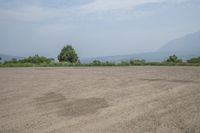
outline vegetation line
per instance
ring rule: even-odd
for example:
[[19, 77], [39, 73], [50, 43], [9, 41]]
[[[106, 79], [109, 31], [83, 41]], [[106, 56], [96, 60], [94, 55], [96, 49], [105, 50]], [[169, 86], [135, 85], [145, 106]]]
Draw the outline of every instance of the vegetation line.
[[[65, 45], [59, 54], [58, 57], [58, 61], [60, 62], [55, 61], [53, 58], [49, 58], [42, 56], [37, 55], [33, 56], [30, 56], [23, 59], [17, 60], [18, 59], [13, 59], [9, 61], [5, 61], [2, 63], [0, 62], [0, 67], [54, 67], [73, 66], [200, 66], [200, 57], [192, 58], [191, 59], [184, 62], [181, 58], [180, 60], [176, 55], [169, 56], [169, 58], [161, 62], [147, 62], [144, 60], [134, 60], [124, 61], [118, 62], [120, 63], [105, 61], [107, 62], [102, 62], [98, 60], [95, 60], [90, 63], [81, 63], [75, 50], [71, 45]], [[0, 61], [1, 61], [2, 58], [0, 56]]]

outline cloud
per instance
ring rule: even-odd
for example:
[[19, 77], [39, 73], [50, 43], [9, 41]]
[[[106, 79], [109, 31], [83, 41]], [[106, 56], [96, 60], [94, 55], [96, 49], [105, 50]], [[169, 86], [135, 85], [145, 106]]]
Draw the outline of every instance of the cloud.
[[[4, 8], [0, 7], [0, 19], [1, 21], [10, 20], [20, 21], [31, 22], [38, 22], [52, 20], [65, 19], [65, 20], [86, 16], [90, 16], [90, 14], [96, 14], [96, 16], [93, 15], [92, 17], [97, 18], [103, 18], [101, 17], [97, 17], [100, 15], [98, 14], [114, 13], [111, 15], [115, 16], [119, 16], [120, 14], [124, 15], [125, 14], [129, 11], [133, 11], [135, 7], [148, 3], [160, 3], [166, 1], [172, 1], [170, 0], [89, 0], [91, 1], [85, 0], [77, 0], [81, 3], [75, 3], [70, 6], [68, 4], [67, 5], [65, 0], [59, 0], [56, 6], [55, 7], [51, 6], [56, 4], [48, 4], [49, 1], [43, 0], [39, 2], [38, 0], [34, 1], [28, 0], [28, 2], [23, 1], [19, 2], [20, 1], [16, 2], [15, 0], [13, 1], [5, 4], [5, 3], [1, 5], [7, 5]], [[184, 0], [172, 0], [175, 1], [186, 1]], [[67, 2], [72, 3], [74, 3], [70, 0]], [[13, 6], [9, 7], [9, 5]], [[141, 12], [138, 13], [142, 14]]]
[[128, 10], [132, 9], [137, 6], [140, 5], [147, 3], [158, 2], [162, 2], [165, 0], [108, 0], [110, 1], [106, 0], [94, 0], [90, 3], [82, 6], [81, 9], [89, 13], [100, 12], [104, 12], [116, 10]]
[[26, 7], [22, 7], [13, 9], [1, 9], [0, 12], [1, 20], [8, 20], [25, 21], [31, 22], [43, 20], [48, 18], [48, 16], [49, 18], [51, 13], [50, 11], [40, 7], [36, 6], [31, 6], [27, 5]]

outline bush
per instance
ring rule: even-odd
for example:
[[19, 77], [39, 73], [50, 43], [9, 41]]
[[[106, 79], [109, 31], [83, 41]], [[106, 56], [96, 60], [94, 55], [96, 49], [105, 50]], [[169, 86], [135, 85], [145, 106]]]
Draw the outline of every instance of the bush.
[[2, 64], [1, 67], [33, 67], [33, 64], [27, 63], [9, 63], [5, 64]]
[[146, 62], [145, 65], [156, 66], [160, 66], [164, 65], [164, 63], [158, 62]]
[[30, 56], [27, 58], [23, 58], [25, 59], [18, 60], [14, 58], [13, 59], [9, 61], [6, 61], [2, 64], [5, 66], [10, 66], [10, 67], [14, 66], [18, 67], [19, 66], [23, 66], [21, 67], [26, 66], [33, 66], [35, 63], [35, 65], [44, 64], [48, 64], [52, 61], [51, 60], [43, 56], [36, 55], [34, 56]]
[[194, 63], [192, 64], [196, 63], [194, 64], [199, 63], [200, 63], [200, 57], [195, 57], [197, 58], [192, 58], [186, 61], [189, 63]]
[[18, 61], [21, 63], [27, 63], [38, 64], [47, 63], [48, 64], [52, 61], [46, 57], [42, 56], [36, 55], [34, 56], [30, 56], [27, 58], [25, 58], [21, 60]]
[[104, 64], [106, 66], [114, 66], [117, 65], [113, 62], [106, 61]]
[[144, 60], [130, 60], [130, 65], [145, 65], [146, 61]]
[[129, 66], [130, 64], [130, 62], [128, 61], [120, 61], [122, 62], [117, 65], [124, 66]]
[[102, 64], [103, 63], [99, 60], [95, 60], [90, 64], [93, 66], [101, 66]]

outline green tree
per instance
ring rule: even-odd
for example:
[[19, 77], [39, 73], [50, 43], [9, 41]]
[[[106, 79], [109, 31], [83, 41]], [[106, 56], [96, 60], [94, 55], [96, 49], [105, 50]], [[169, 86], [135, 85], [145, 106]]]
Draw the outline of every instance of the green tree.
[[165, 61], [168, 63], [182, 63], [182, 60], [181, 59], [177, 59], [179, 58], [175, 55], [171, 55], [173, 56], [169, 56], [169, 58]]
[[63, 47], [59, 55], [58, 54], [58, 58], [59, 62], [63, 62], [78, 63], [79, 62], [77, 53], [76, 52], [74, 48], [70, 45], [67, 45]]

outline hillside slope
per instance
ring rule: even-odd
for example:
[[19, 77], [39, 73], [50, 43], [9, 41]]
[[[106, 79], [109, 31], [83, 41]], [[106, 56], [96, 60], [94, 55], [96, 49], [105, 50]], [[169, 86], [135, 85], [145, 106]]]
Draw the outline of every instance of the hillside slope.
[[165, 59], [169, 56], [173, 54], [175, 54], [181, 58], [185, 60], [186, 60], [193, 57], [200, 56], [200, 32], [194, 32], [196, 33], [189, 34], [179, 38], [171, 41], [167, 43], [156, 51], [152, 52], [135, 54], [126, 55], [108, 56], [85, 59], [80, 60], [83, 62], [90, 62], [94, 60], [109, 61], [117, 62], [122, 60], [139, 59], [144, 59], [148, 61], [161, 61]]
[[193, 55], [200, 54], [200, 32], [196, 32], [196, 33], [189, 34], [180, 38], [171, 41], [159, 49], [158, 52], [173, 53], [185, 55]]
[[22, 57], [14, 56], [4, 54], [0, 54], [1, 60], [1, 62], [13, 59], [13, 58], [18, 59], [22, 59]]

